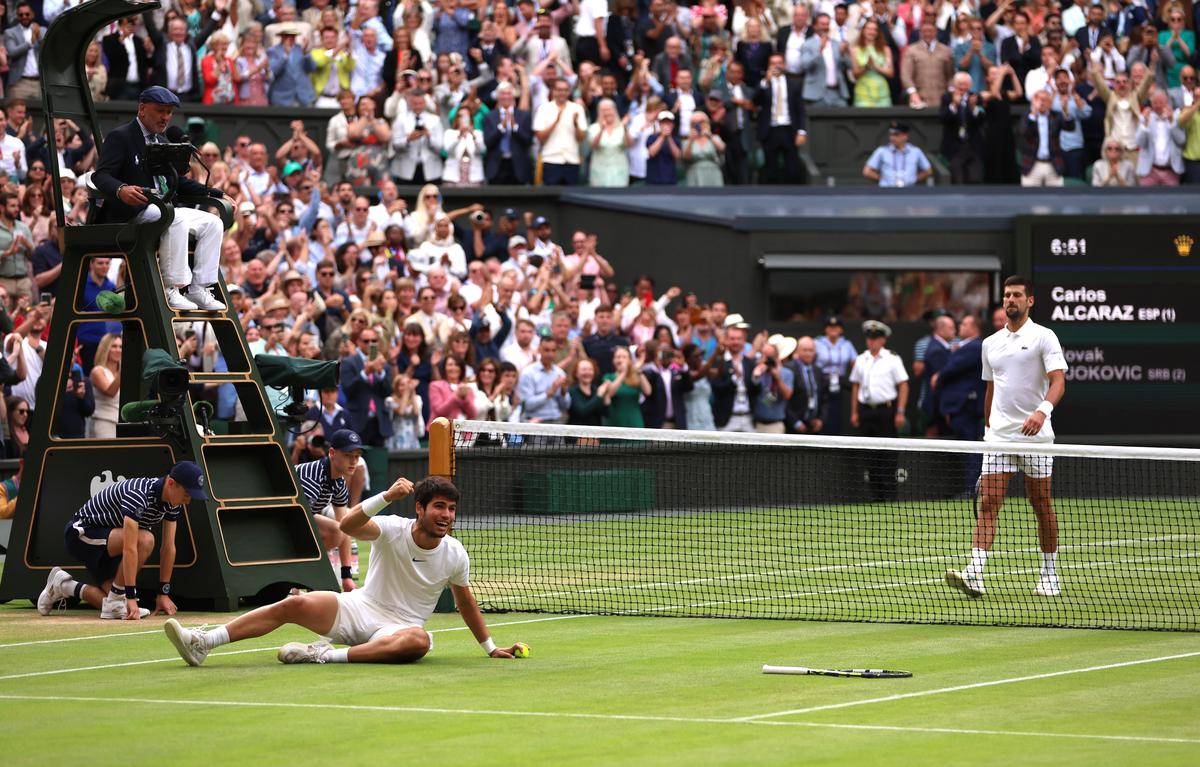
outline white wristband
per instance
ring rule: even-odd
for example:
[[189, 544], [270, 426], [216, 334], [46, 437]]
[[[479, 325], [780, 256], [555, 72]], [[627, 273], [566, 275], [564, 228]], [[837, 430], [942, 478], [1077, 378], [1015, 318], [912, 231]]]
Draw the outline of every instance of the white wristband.
[[380, 493], [365, 500], [361, 504], [361, 511], [368, 517], [373, 517], [386, 508], [389, 504], [385, 497], [384, 493]]
[[1050, 417], [1053, 411], [1053, 406], [1048, 400], [1044, 400], [1036, 407], [1036, 411], [1043, 413], [1046, 417]]
[[493, 639], [490, 637], [479, 644], [486, 654], [490, 656], [497, 648], [497, 647]]

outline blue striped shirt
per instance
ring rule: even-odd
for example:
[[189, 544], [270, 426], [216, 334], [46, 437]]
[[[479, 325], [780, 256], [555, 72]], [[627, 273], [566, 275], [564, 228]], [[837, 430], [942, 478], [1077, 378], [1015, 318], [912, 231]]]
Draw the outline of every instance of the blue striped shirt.
[[140, 529], [149, 529], [163, 520], [177, 521], [183, 508], [165, 503], [161, 497], [166, 478], [146, 477], [125, 480], [109, 486], [95, 495], [74, 515], [72, 522], [81, 522], [84, 526], [114, 529], [123, 527], [125, 518], [135, 519]]
[[344, 478], [332, 479], [329, 458], [322, 459], [297, 465], [296, 470], [299, 477], [302, 491], [307, 498], [312, 512], [319, 513], [332, 501], [335, 506], [349, 506], [349, 495], [347, 482]]
[[836, 346], [830, 342], [826, 336], [822, 336], [815, 341], [817, 366], [827, 375], [837, 375], [843, 378], [847, 373], [850, 365], [856, 360], [857, 354], [853, 345], [843, 337], [838, 338]]

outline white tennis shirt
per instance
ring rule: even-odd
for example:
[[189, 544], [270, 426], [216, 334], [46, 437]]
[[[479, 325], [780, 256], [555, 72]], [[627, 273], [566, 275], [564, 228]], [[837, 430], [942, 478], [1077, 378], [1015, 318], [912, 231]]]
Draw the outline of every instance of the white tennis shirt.
[[982, 354], [982, 379], [993, 382], [994, 387], [988, 428], [985, 434], [986, 441], [1013, 441], [1054, 442], [1051, 418], [1047, 417], [1039, 434], [1029, 438], [1021, 433], [1022, 425], [1044, 399], [1049, 387], [1049, 372], [1068, 368], [1059, 340], [1053, 331], [1028, 319], [1016, 333], [1004, 327], [983, 341]]
[[393, 516], [381, 516], [373, 518], [382, 533], [372, 546], [363, 594], [377, 609], [396, 618], [398, 623], [422, 627], [433, 612], [441, 593], [447, 584], [467, 586], [469, 582], [469, 559], [466, 551], [460, 542], [449, 536], [444, 537], [436, 548], [428, 551], [417, 546], [412, 536], [414, 520]]

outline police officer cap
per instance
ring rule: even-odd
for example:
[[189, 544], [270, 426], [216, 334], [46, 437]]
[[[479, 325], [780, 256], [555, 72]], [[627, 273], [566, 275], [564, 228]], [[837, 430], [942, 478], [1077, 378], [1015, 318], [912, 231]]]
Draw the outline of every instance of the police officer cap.
[[869, 338], [876, 337], [890, 337], [892, 332], [889, 326], [881, 322], [874, 320], [868, 320], [862, 324], [862, 330], [865, 336]]
[[158, 86], [152, 86], [142, 91], [139, 97], [139, 103], [156, 103], [176, 107], [180, 107], [180, 101], [176, 94], [164, 87]]

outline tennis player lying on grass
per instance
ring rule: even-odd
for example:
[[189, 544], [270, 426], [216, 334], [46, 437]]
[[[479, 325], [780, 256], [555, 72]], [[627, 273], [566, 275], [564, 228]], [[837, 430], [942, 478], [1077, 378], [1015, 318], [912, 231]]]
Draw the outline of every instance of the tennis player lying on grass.
[[[365, 586], [352, 592], [314, 592], [293, 596], [250, 612], [212, 630], [186, 629], [172, 618], [163, 629], [186, 663], [198, 667], [214, 647], [267, 634], [286, 624], [296, 624], [323, 636], [312, 644], [288, 643], [279, 650], [278, 659], [284, 663], [407, 663], [419, 660], [432, 649], [432, 635], [423, 628], [435, 607], [442, 590], [449, 584], [461, 617], [489, 657], [513, 658], [518, 645], [501, 649], [494, 644], [468, 583], [469, 558], [462, 544], [450, 536], [459, 497], [458, 488], [447, 479], [431, 475], [414, 485], [401, 477], [387, 490], [354, 506], [341, 523], [341, 531], [359, 540], [374, 541]], [[388, 505], [415, 492], [416, 520], [376, 515]], [[350, 645], [336, 650], [330, 642]]]

